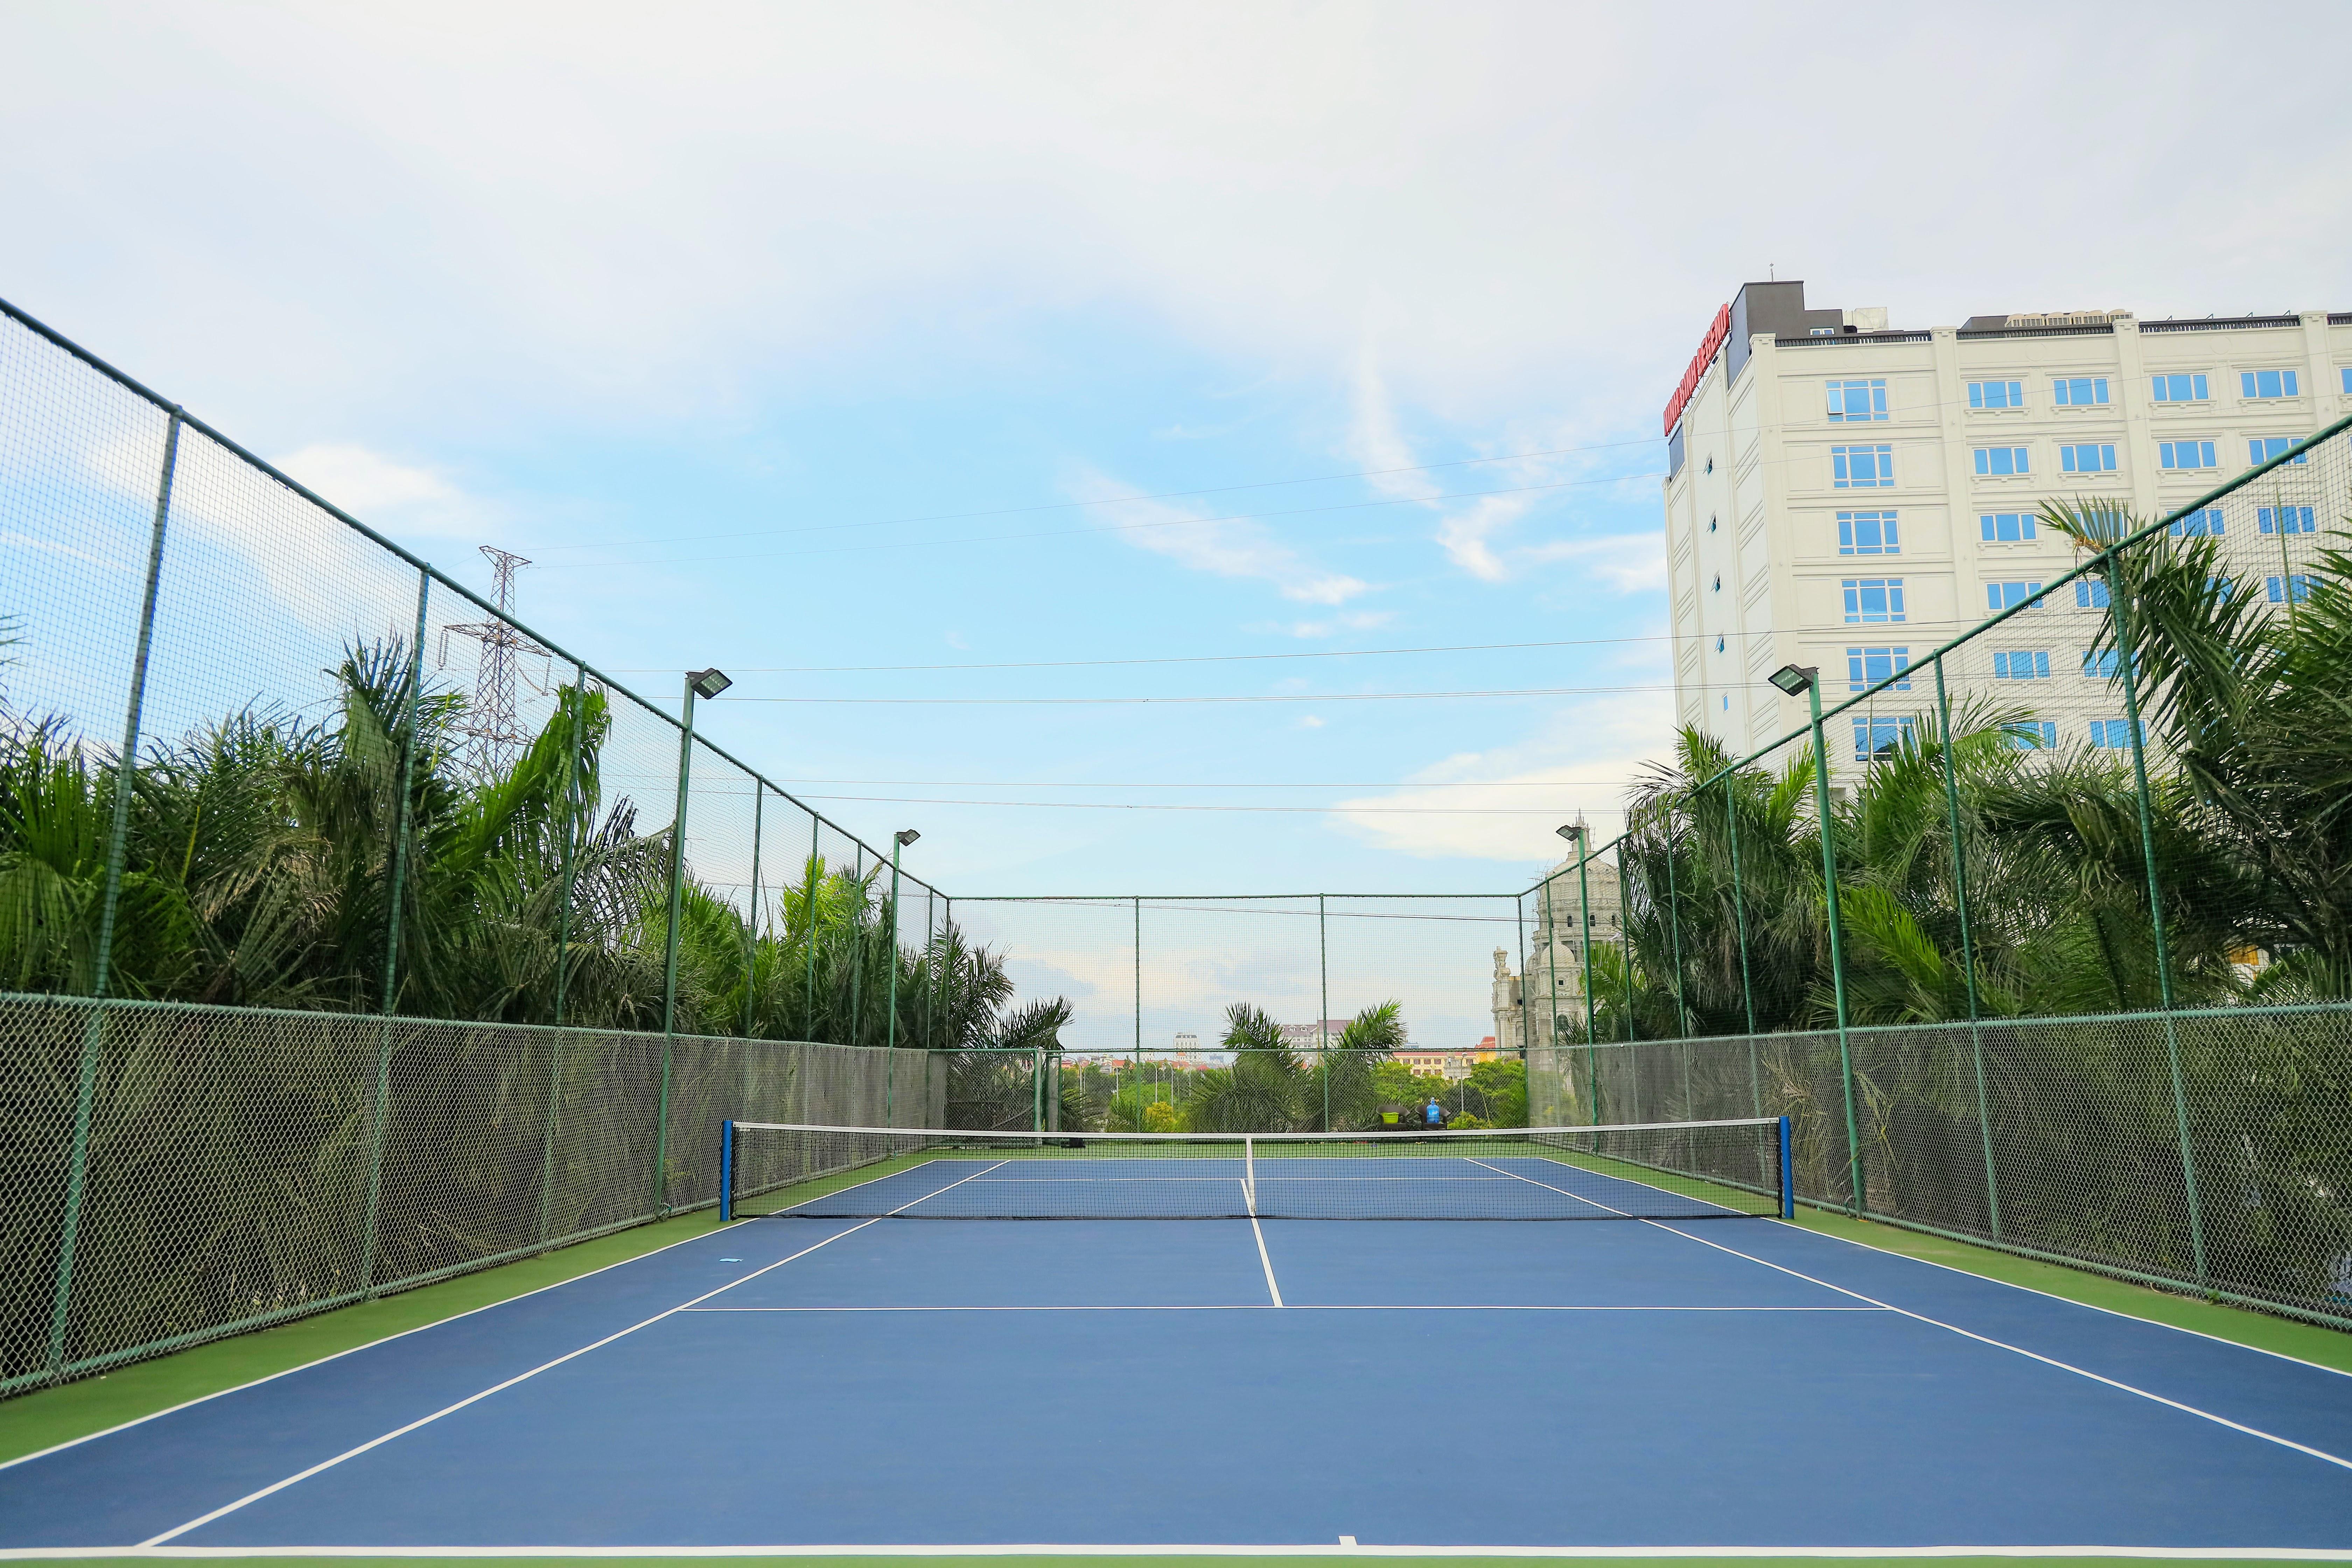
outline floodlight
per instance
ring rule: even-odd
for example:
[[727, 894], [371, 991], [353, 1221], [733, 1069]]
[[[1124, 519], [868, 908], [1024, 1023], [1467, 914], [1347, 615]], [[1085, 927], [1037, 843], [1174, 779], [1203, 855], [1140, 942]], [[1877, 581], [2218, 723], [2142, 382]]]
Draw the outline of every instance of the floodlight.
[[921, 834], [917, 830], [910, 828], [898, 831], [894, 836], [897, 843], [902, 847], [910, 845], [918, 840]]
[[714, 699], [733, 684], [730, 678], [715, 668], [688, 672], [687, 680], [697, 696], [706, 700]]
[[1818, 677], [1818, 667], [1801, 667], [1791, 664], [1783, 667], [1769, 678], [1770, 683], [1789, 696], [1803, 695], [1815, 682]]
[[1572, 843], [1576, 842], [1580, 838], [1583, 830], [1580, 825], [1566, 825], [1556, 828], [1557, 835]]

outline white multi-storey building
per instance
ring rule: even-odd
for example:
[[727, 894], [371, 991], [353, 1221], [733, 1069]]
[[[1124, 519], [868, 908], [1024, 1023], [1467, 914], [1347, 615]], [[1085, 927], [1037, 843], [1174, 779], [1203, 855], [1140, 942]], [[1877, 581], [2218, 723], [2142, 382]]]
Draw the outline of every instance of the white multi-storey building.
[[[2120, 743], [2126, 730], [2112, 682], [2086, 654], [2105, 600], [2091, 584], [2042, 597], [2041, 585], [2077, 563], [2074, 547], [2032, 516], [2045, 498], [2095, 497], [2152, 521], [2352, 410], [2352, 312], [2142, 321], [2126, 310], [1973, 317], [1960, 327], [1887, 331], [1885, 309], [1808, 310], [1801, 282], [1748, 283], [1718, 313], [1665, 412], [1670, 472], [1664, 484], [1678, 720], [1717, 736], [1737, 756], [1805, 725], [1806, 700], [1781, 696], [1766, 679], [1784, 664], [1818, 667], [1825, 705], [1906, 666], [1994, 611], [2022, 602], [2034, 608], [1947, 662], [1951, 698], [2034, 714], [2027, 741], [2055, 745]], [[1852, 770], [1936, 702], [1924, 673], [1916, 693], [1874, 698], [1871, 714], [1842, 718], [1828, 741], [1833, 765]], [[2231, 570], [2259, 577], [2272, 555], [2273, 508], [2231, 526]], [[2312, 506], [2281, 506], [2277, 533], [2311, 531]], [[2296, 593], [2293, 567], [2273, 563], [2272, 597]]]

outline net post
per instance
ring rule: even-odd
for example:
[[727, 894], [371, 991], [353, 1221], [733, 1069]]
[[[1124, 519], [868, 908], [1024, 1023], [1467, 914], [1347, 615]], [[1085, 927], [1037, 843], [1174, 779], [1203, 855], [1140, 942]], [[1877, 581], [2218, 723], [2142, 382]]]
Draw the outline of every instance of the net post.
[[1987, 1190], [1989, 1226], [1993, 1240], [2000, 1240], [2002, 1233], [1997, 1171], [1990, 1124], [1979, 999], [1974, 966], [1971, 921], [1967, 881], [1965, 847], [1957, 781], [1952, 720], [1942, 654], [1933, 659], [1938, 708], [1943, 770], [1951, 846], [1951, 858], [1971, 1040], [1976, 1097]]
[[83, 1202], [113, 940], [127, 847], [129, 807], [142, 723], [144, 694], [182, 421], [181, 410], [174, 406], [168, 416], [121, 753], [118, 758], [92, 983], [93, 1002], [85, 1026], [78, 1073], [78, 1088], [49, 1339], [47, 1372], [54, 1377], [62, 1371], [69, 1316], [74, 1262]]
[[1256, 1217], [1255, 1187], [1254, 1139], [1245, 1135], [1243, 1142], [1244, 1159], [1244, 1184], [1245, 1203], [1250, 1217]]
[[[2136, 676], [2137, 649], [2131, 637], [2128, 616], [2128, 591], [2119, 556], [2110, 551], [2105, 576], [2110, 586], [2110, 606], [2126, 700], [2138, 819], [2158, 970], [2167, 1057], [2196, 1278], [2200, 1287], [2210, 1287], [2192, 1140], [2186, 1111], [2175, 994], [2153, 837], [2153, 826]], [[2285, 585], [2291, 603], [2292, 580]]]
[[1778, 1137], [1780, 1218], [1794, 1219], [1794, 1186], [1792, 1155], [1791, 1119], [1784, 1114], [1778, 1119], [1777, 1130]]
[[734, 1121], [722, 1119], [719, 1182], [719, 1204], [721, 1223], [730, 1223], [733, 1217], [733, 1194]]

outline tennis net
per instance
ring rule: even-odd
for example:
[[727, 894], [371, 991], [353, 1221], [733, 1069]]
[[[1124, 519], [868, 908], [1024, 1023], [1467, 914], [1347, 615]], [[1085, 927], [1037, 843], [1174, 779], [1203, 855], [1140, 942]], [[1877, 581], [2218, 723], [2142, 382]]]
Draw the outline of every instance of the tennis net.
[[1597, 1127], [1356, 1133], [1199, 1134], [1072, 1134], [859, 1128], [728, 1121], [720, 1137], [722, 1217], [938, 1218], [1690, 1219], [1789, 1214], [1792, 1196], [1786, 1119], [1765, 1119]]

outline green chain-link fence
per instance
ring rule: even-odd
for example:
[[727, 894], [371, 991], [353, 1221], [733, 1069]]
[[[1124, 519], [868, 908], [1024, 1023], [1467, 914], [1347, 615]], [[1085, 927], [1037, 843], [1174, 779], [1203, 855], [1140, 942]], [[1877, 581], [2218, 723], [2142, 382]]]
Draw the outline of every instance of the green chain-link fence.
[[2340, 535], [2352, 502], [2352, 446], [2341, 423], [2143, 530], [2102, 505], [2051, 508], [2039, 526], [2078, 540], [2077, 566], [1926, 658], [1813, 672], [1819, 721], [1740, 760], [1698, 741], [1636, 801], [1630, 829], [1517, 894], [950, 900], [643, 699], [38, 324], [0, 305], [0, 1050], [6, 1064], [0, 1393], [35, 1385], [709, 1202], [721, 1117], [895, 1126], [1360, 1128], [1408, 1087], [1488, 1121], [1618, 1122], [1790, 1113], [1807, 1200], [2345, 1324], [2352, 1321], [2352, 918], [2343, 882], [2352, 616]]

